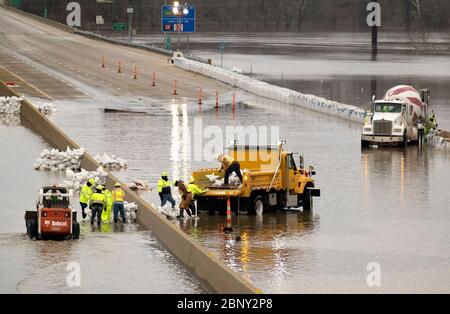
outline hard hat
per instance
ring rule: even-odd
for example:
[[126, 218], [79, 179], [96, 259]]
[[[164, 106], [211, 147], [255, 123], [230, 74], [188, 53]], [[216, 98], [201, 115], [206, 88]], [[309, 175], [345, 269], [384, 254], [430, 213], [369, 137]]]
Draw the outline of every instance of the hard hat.
[[168, 177], [169, 175], [167, 171], [165, 171], [160, 175], [163, 177]]
[[189, 183], [194, 183], [195, 181], [195, 179], [192, 175], [189, 179]]
[[91, 180], [90, 178], [88, 182], [92, 184], [90, 185], [95, 185], [95, 179], [91, 178]]
[[115, 185], [115, 187], [121, 187], [121, 184], [118, 182], [116, 182]]
[[103, 190], [104, 188], [104, 186], [100, 185], [99, 185], [95, 188], [98, 190]]
[[222, 162], [224, 155], [222, 154], [218, 154], [216, 157], [217, 161]]

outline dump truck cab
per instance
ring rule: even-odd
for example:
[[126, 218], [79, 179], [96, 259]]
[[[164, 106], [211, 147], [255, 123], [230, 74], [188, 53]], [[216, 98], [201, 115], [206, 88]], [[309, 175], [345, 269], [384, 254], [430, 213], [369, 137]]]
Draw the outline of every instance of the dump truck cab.
[[193, 176], [200, 188], [209, 190], [197, 198], [197, 203], [199, 211], [207, 211], [211, 213], [217, 211], [223, 214], [226, 210], [227, 198], [230, 198], [231, 206], [233, 211], [246, 211], [252, 214], [261, 214], [267, 211], [274, 211], [289, 208], [296, 208], [302, 206], [304, 210], [311, 210], [313, 206], [312, 198], [320, 195], [320, 190], [315, 187], [315, 182], [312, 177], [315, 173], [313, 167], [307, 170], [304, 166], [303, 157], [299, 153], [298, 166], [296, 163], [294, 153], [284, 150], [282, 145], [277, 146], [243, 146], [233, 145], [228, 148], [228, 154], [240, 163], [243, 180], [241, 185], [214, 186], [207, 176], [213, 174], [223, 177], [224, 173], [219, 168], [203, 169], [194, 172]]
[[26, 211], [25, 215], [25, 219], [27, 231], [27, 235], [31, 238], [39, 239], [52, 238], [69, 238], [78, 239], [80, 234], [80, 227], [76, 217], [76, 210], [73, 210], [71, 206], [73, 197], [73, 192], [64, 186], [46, 186], [39, 190], [38, 198], [35, 211]]

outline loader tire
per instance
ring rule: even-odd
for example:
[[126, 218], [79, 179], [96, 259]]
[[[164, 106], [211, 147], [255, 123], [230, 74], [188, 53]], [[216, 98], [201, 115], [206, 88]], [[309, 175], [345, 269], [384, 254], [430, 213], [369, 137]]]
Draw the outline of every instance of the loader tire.
[[78, 222], [74, 222], [72, 225], [72, 239], [76, 240], [80, 238], [80, 226]]
[[35, 219], [31, 219], [27, 221], [27, 233], [30, 239], [34, 239], [32, 238], [38, 239], [38, 225], [36, 220]]

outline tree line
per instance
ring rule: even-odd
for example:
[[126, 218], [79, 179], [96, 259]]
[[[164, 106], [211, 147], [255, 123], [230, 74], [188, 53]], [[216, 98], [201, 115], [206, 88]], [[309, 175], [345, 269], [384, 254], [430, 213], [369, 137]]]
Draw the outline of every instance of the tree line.
[[[190, 0], [188, 4], [197, 6], [197, 18], [196, 26], [198, 32], [287, 32], [310, 31], [345, 31], [354, 32], [369, 31], [366, 21], [367, 14], [366, 7], [370, 0], [229, 0], [225, 1], [209, 0]], [[82, 28], [88, 30], [95, 30], [96, 15], [102, 15], [105, 21], [103, 28], [111, 29], [113, 23], [127, 22], [126, 7], [133, 7], [135, 11], [133, 18], [134, 25], [140, 34], [161, 31], [161, 7], [165, 2], [171, 5], [172, 1], [156, 0], [17, 0], [8, 0], [24, 10], [42, 16], [45, 10], [48, 18], [64, 23], [67, 15], [66, 7], [69, 2], [76, 1], [80, 3], [82, 10]], [[383, 30], [388, 31], [447, 31], [450, 27], [450, 0], [379, 0], [381, 7]]]

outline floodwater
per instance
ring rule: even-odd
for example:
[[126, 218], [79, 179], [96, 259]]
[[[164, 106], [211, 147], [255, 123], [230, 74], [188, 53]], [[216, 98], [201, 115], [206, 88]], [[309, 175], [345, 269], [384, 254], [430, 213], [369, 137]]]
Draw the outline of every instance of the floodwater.
[[[427, 88], [431, 90], [432, 101], [430, 109], [436, 111], [441, 129], [450, 130], [450, 36], [445, 33], [413, 34], [393, 33], [379, 33], [379, 53], [376, 61], [373, 61], [370, 51], [370, 33], [345, 33], [239, 34], [220, 33], [190, 35], [189, 50], [193, 55], [212, 60], [213, 64], [221, 66], [220, 42], [224, 41], [223, 67], [229, 69], [235, 68], [255, 78], [305, 93], [309, 93], [345, 103], [360, 106], [368, 103], [374, 94], [378, 97], [382, 97], [385, 91], [393, 86], [401, 84], [410, 84], [420, 88]], [[138, 41], [159, 45], [163, 42], [163, 35], [137, 37]], [[172, 35], [172, 48], [177, 49], [177, 35]], [[187, 41], [184, 35], [181, 41], [182, 50], [187, 50]]]
[[[163, 249], [150, 231], [144, 231], [134, 224], [112, 226], [106, 225], [99, 229], [92, 229], [88, 223], [81, 222], [81, 240], [73, 241], [39, 241], [29, 240], [25, 234], [24, 212], [35, 208], [38, 188], [44, 185], [61, 183], [64, 179], [61, 175], [41, 172], [33, 170], [33, 164], [47, 144], [39, 137], [20, 125], [5, 125], [0, 122], [0, 145], [2, 149], [2, 156], [0, 160], [0, 177], [1, 183], [0, 196], [2, 203], [0, 214], [0, 293], [199, 293], [207, 291], [167, 252]], [[69, 285], [67, 279], [74, 269], [72, 262], [80, 266], [80, 286]]]
[[[94, 123], [78, 124], [79, 119], [88, 113], [81, 107], [67, 115], [62, 107], [54, 119], [68, 134], [94, 154], [106, 152], [129, 160], [130, 168], [115, 174], [126, 182], [136, 179], [149, 180], [154, 189], [160, 173], [167, 168], [173, 180], [178, 177], [187, 179], [193, 169], [216, 166], [216, 162], [194, 161], [190, 152], [195, 139], [187, 134], [200, 120], [204, 130], [209, 126], [219, 126], [223, 131], [228, 126], [248, 125], [250, 121], [255, 126], [279, 126], [280, 137], [286, 139], [290, 150], [303, 153], [307, 164], [314, 164], [317, 170], [316, 183], [322, 190], [322, 197], [315, 202], [315, 210], [311, 216], [298, 212], [272, 214], [263, 217], [243, 216], [233, 219], [234, 233], [229, 237], [218, 231], [218, 226], [226, 221], [222, 216], [211, 217], [202, 215], [198, 221], [185, 221], [179, 226], [210, 250], [214, 252], [231, 267], [245, 276], [266, 292], [420, 292], [449, 292], [450, 250], [448, 244], [450, 233], [450, 214], [448, 210], [450, 195], [447, 190], [450, 159], [448, 154], [427, 147], [421, 152], [413, 145], [405, 151], [398, 149], [360, 151], [360, 126], [293, 107], [286, 107], [254, 97], [246, 100], [250, 105], [240, 105], [234, 114], [229, 106], [221, 107], [219, 111], [203, 109], [199, 112], [196, 104], [171, 104], [165, 115], [121, 114], [103, 114], [100, 108], [89, 111]], [[379, 263], [384, 271], [382, 288], [370, 288], [366, 285], [367, 265], [370, 261]], [[141, 193], [151, 203], [159, 204], [156, 191]], [[242, 242], [234, 242], [235, 236], [241, 236]], [[188, 106], [197, 110], [187, 111]]]
[[[279, 139], [286, 139], [288, 150], [305, 154], [306, 164], [314, 164], [317, 170], [316, 182], [323, 195], [316, 199], [314, 213], [308, 214], [297, 211], [269, 214], [262, 217], [248, 216], [233, 217], [233, 234], [224, 236], [217, 227], [225, 222], [225, 217], [201, 215], [200, 220], [173, 222], [265, 292], [281, 293], [324, 292], [450, 292], [450, 230], [449, 193], [450, 154], [426, 147], [421, 152], [414, 146], [403, 149], [375, 149], [360, 151], [360, 125], [264, 99], [236, 91], [239, 104], [235, 110], [226, 104], [217, 111], [209, 105], [215, 100], [206, 99], [207, 105], [199, 107], [193, 99], [159, 101], [157, 105], [149, 100], [131, 104], [130, 99], [116, 98], [114, 103], [94, 103], [88, 100], [55, 102], [58, 111], [50, 118], [71, 137], [93, 154], [114, 154], [129, 161], [129, 169], [114, 174], [128, 183], [136, 179], [149, 180], [154, 189], [161, 171], [168, 170], [172, 179], [187, 178], [194, 169], [218, 165], [214, 161], [193, 160], [194, 149], [199, 137], [193, 135], [195, 128], [219, 127], [224, 133], [227, 126], [279, 127]], [[372, 77], [365, 65], [371, 65], [369, 70], [375, 69], [376, 94], [381, 96], [382, 90], [397, 83], [409, 83], [431, 88], [434, 106], [441, 128], [450, 129], [449, 90], [449, 57], [443, 53], [419, 54], [409, 51], [386, 52], [373, 66], [363, 54], [348, 51], [335, 55], [321, 45], [312, 55], [290, 44], [290, 37], [277, 39], [290, 47], [289, 52], [269, 44], [271, 53], [264, 53], [257, 49], [246, 50], [251, 41], [240, 40], [236, 51], [225, 56], [226, 67], [236, 66], [247, 72], [250, 67], [256, 77], [279, 83], [291, 82], [300, 91], [328, 96], [333, 99], [355, 104], [365, 103], [371, 96]], [[121, 234], [87, 233], [82, 241], [67, 245], [86, 245], [110, 237], [123, 242], [123, 246], [135, 250], [136, 260], [145, 261], [146, 244], [135, 240], [151, 239], [143, 232]], [[370, 263], [378, 263], [381, 273], [381, 286], [370, 287], [366, 280], [370, 272]], [[120, 109], [144, 109], [147, 114], [104, 114], [104, 107]], [[158, 204], [157, 192], [140, 193], [150, 202]], [[103, 250], [119, 251], [111, 240], [111, 246], [99, 246]], [[17, 286], [25, 290], [33, 288], [26, 280]], [[205, 49], [203, 56], [213, 56], [217, 51]], [[425, 77], [420, 73], [428, 64], [432, 66]], [[192, 282], [183, 276], [184, 271], [178, 270], [183, 282]], [[281, 81], [281, 62], [287, 68]], [[185, 285], [196, 291], [202, 290], [196, 285]], [[230, 41], [236, 40], [240, 35], [230, 35]], [[191, 39], [191, 49], [195, 51], [195, 40]], [[88, 256], [82, 255], [86, 262], [93, 262]], [[36, 251], [23, 250], [35, 257]], [[80, 257], [80, 250], [69, 251]], [[342, 65], [346, 59], [348, 71]], [[167, 289], [173, 287], [167, 279]], [[112, 285], [111, 290], [122, 288]], [[34, 157], [25, 163], [32, 164]], [[224, 136], [223, 147], [228, 142]], [[343, 47], [349, 41], [341, 41]], [[322, 93], [319, 84], [323, 80]], [[238, 235], [242, 241], [234, 241]], [[209, 138], [204, 134], [204, 143]]]
[[[322, 192], [321, 198], [315, 200], [315, 211], [311, 214], [295, 211], [265, 215], [261, 217], [247, 216], [233, 217], [234, 233], [225, 236], [218, 227], [225, 222], [224, 217], [202, 215], [198, 221], [175, 222], [181, 228], [264, 291], [277, 293], [324, 292], [450, 292], [450, 248], [448, 244], [450, 237], [450, 194], [447, 190], [450, 159], [449, 154], [426, 147], [420, 153], [415, 145], [405, 149], [376, 149], [360, 151], [360, 125], [278, 103], [236, 91], [238, 101], [242, 102], [234, 112], [228, 104], [216, 111], [209, 105], [215, 101], [210, 98], [202, 108], [188, 98], [182, 103], [169, 99], [165, 106], [153, 106], [150, 101], [134, 105], [124, 99], [122, 104], [93, 104], [89, 107], [65, 104], [54, 118], [56, 123], [94, 154], [106, 152], [129, 160], [130, 169], [115, 174], [128, 183], [135, 179], [149, 180], [153, 188], [162, 170], [168, 170], [172, 178], [187, 178], [194, 169], [216, 166], [216, 162], [192, 160], [196, 139], [192, 134], [201, 121], [201, 129], [218, 126], [224, 133], [227, 126], [279, 127], [280, 138], [287, 140], [289, 150], [304, 153], [307, 164], [315, 164], [317, 171], [316, 181]], [[278, 48], [265, 38], [239, 39], [239, 35], [231, 35], [226, 38], [235, 49], [226, 53], [224, 66], [240, 68], [258, 78], [306, 92], [357, 105], [367, 102], [375, 85], [377, 96], [393, 84], [404, 83], [430, 88], [433, 95], [432, 109], [436, 111], [441, 127], [450, 129], [449, 90], [450, 75], [449, 71], [450, 59], [446, 51], [418, 54], [408, 49], [392, 49], [380, 54], [374, 64], [367, 55], [346, 50], [334, 55], [334, 41], [327, 50], [322, 45], [313, 52], [308, 50], [307, 43], [297, 48], [289, 43], [290, 37], [277, 39]], [[195, 54], [216, 59], [218, 55], [209, 42], [217, 43], [217, 37], [200, 38], [197, 50], [195, 39], [191, 39], [191, 49]], [[381, 269], [381, 287], [371, 287], [367, 284], [368, 268], [374, 261]], [[125, 109], [134, 108], [147, 110], [147, 114], [106, 114], [102, 112], [105, 106]], [[140, 193], [151, 203], [158, 204], [158, 194], [154, 191]], [[91, 119], [82, 121], [88, 110]], [[348, 42], [337, 39], [343, 47]], [[234, 241], [238, 235], [242, 241]], [[425, 69], [431, 70], [423, 75]]]

